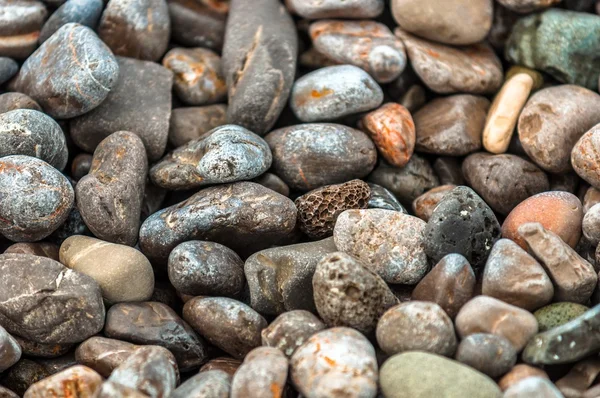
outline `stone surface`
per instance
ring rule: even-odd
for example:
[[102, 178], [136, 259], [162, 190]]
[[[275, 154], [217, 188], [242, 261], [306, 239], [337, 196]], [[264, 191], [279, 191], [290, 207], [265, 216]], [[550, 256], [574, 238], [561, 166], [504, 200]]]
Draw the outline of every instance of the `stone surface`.
[[427, 191], [415, 199], [412, 203], [412, 209], [415, 215], [426, 222], [430, 219], [434, 209], [447, 193], [456, 188], [456, 185], [441, 185]]
[[202, 372], [190, 378], [176, 389], [171, 396], [171, 398], [230, 398], [231, 382], [231, 376], [224, 372], [219, 370], [208, 371]]
[[7, 248], [4, 252], [4, 254], [12, 253], [23, 254], [31, 254], [44, 257], [47, 257], [57, 261], [59, 260], [59, 246], [52, 243], [44, 242], [36, 242], [32, 243], [17, 243], [13, 244]]
[[11, 58], [5, 57], [0, 57], [0, 84], [3, 84], [10, 80], [19, 70], [19, 65], [16, 61]]
[[60, 247], [60, 261], [69, 268], [93, 278], [99, 285], [104, 299], [111, 304], [122, 302], [139, 301], [147, 300], [151, 297], [154, 287], [154, 276], [152, 267], [147, 258], [136, 249], [123, 245], [114, 244], [90, 237], [78, 235], [73, 235], [65, 240]]
[[66, 2], [57, 9], [52, 14], [44, 24], [39, 35], [39, 42], [42, 43], [52, 36], [62, 26], [68, 23], [77, 23], [95, 30], [98, 23], [104, 7], [103, 1], [99, 0], [72, 0]]
[[527, 13], [549, 7], [555, 4], [560, 2], [562, 0], [497, 0], [501, 5], [507, 8], [516, 12], [523, 13]]
[[526, 378], [531, 377], [540, 377], [544, 378], [549, 379], [548, 375], [541, 369], [525, 364], [517, 364], [506, 374], [501, 378], [498, 382], [499, 387], [504, 391], [511, 387], [513, 385]]
[[369, 187], [371, 191], [371, 196], [368, 204], [368, 208], [391, 210], [397, 211], [405, 214], [409, 214], [406, 210], [402, 205], [391, 192], [387, 189], [379, 185], [372, 183], [368, 183]]
[[332, 18], [355, 19], [372, 18], [381, 14], [384, 8], [384, 0], [345, 0], [343, 3], [336, 0], [285, 0], [286, 6], [293, 12], [305, 18], [312, 19]]
[[582, 222], [582, 228], [584, 237], [594, 246], [598, 246], [600, 242], [600, 205], [594, 205], [586, 212]]
[[0, 17], [0, 35], [2, 38], [0, 41], [0, 53], [4, 56], [15, 58], [20, 60], [25, 59], [36, 49], [41, 28], [48, 14], [48, 11], [43, 3], [35, 0], [21, 0], [15, 1], [7, 0], [3, 0], [0, 5], [3, 11]]
[[282, 396], [286, 384], [288, 373], [288, 359], [282, 352], [275, 348], [269, 347], [258, 347], [249, 353], [240, 367], [233, 377], [231, 384], [231, 398], [243, 398], [252, 396], [258, 398], [269, 398]]
[[24, 398], [40, 398], [52, 396], [61, 397], [93, 397], [102, 382], [102, 377], [95, 371], [85, 366], [77, 365], [64, 370], [34, 384], [25, 392]]
[[173, 40], [188, 47], [202, 47], [220, 50], [223, 44], [226, 20], [229, 9], [229, 0], [220, 0], [216, 1], [208, 0], [203, 0], [199, 2], [192, 2], [185, 0], [169, 0], [168, 4], [171, 23], [171, 32]]
[[262, 330], [261, 334], [263, 346], [275, 347], [281, 350], [287, 357], [291, 357], [293, 353], [313, 335], [318, 332], [326, 328], [325, 324], [316, 316], [310, 312], [303, 310], [292, 310], [281, 314], [266, 328]]
[[15, 110], [20, 109], [30, 109], [40, 111], [42, 110], [38, 103], [26, 94], [15, 92], [7, 92], [0, 95], [0, 113], [4, 113]]
[[227, 106], [222, 104], [218, 104], [199, 107], [186, 107], [173, 109], [171, 115], [168, 140], [171, 145], [176, 148], [181, 146], [194, 139], [204, 138], [208, 133], [215, 128], [226, 124], [226, 116]]
[[598, 148], [600, 145], [600, 126], [596, 125], [590, 130], [581, 136], [573, 148], [571, 154], [571, 164], [578, 175], [587, 182], [596, 188], [600, 187], [600, 158], [596, 155]]
[[109, 377], [113, 370], [123, 363], [138, 347], [132, 344], [123, 341], [96, 336], [86, 340], [79, 345], [75, 352], [75, 357], [77, 362], [93, 369], [105, 378]]
[[115, 86], [119, 76], [119, 66], [110, 50], [96, 35], [90, 28], [74, 23], [65, 24], [50, 38], [41, 45], [24, 63], [10, 86], [11, 90], [21, 92], [29, 96], [39, 103], [47, 114], [55, 118], [65, 119], [79, 116], [99, 106]]
[[562, 398], [563, 396], [559, 390], [547, 379], [539, 377], [530, 377], [520, 381], [505, 391], [503, 398], [526, 398], [534, 396], [538, 396], [546, 398]]
[[20, 357], [21, 359], [22, 352], [21, 348], [17, 340], [12, 336], [0, 325], [0, 373], [5, 372], [9, 368], [19, 361]]
[[493, 378], [496, 378], [504, 374], [515, 365], [517, 358], [517, 353], [515, 349], [508, 340], [498, 335], [481, 333], [467, 336], [458, 346], [456, 354], [456, 360], [465, 364]]
[[562, 325], [578, 317], [587, 311], [589, 308], [581, 304], [569, 302], [559, 302], [557, 303], [552, 303], [537, 310], [534, 314], [538, 322], [539, 328], [539, 332], [544, 332], [546, 331]]

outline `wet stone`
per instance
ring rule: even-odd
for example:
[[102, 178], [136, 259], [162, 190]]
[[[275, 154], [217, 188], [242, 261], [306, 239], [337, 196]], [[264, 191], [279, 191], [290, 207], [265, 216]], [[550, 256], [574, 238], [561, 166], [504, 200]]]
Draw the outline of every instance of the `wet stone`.
[[287, 357], [291, 357], [293, 353], [313, 335], [318, 332], [326, 328], [325, 324], [316, 316], [310, 312], [303, 310], [292, 310], [281, 314], [266, 328], [262, 330], [261, 334], [263, 346], [275, 347], [281, 350]]
[[515, 365], [517, 358], [517, 353], [515, 349], [508, 340], [503, 337], [492, 334], [478, 333], [467, 336], [458, 346], [456, 354], [456, 360], [465, 364], [493, 378], [496, 378], [504, 374]]
[[231, 382], [231, 376], [220, 370], [212, 370], [208, 371], [202, 372], [190, 378], [185, 382], [183, 383], [172, 393], [171, 398], [230, 398]]
[[11, 79], [19, 70], [19, 65], [16, 61], [11, 58], [5, 57], [0, 57], [0, 84], [3, 84]]
[[573, 148], [571, 155], [571, 163], [576, 173], [583, 179], [591, 185], [595, 187], [600, 187], [600, 159], [597, 155], [597, 152], [600, 145], [600, 126], [596, 125], [579, 139]]
[[412, 209], [415, 215], [426, 222], [430, 219], [434, 209], [447, 193], [456, 188], [456, 185], [442, 185], [431, 189], [426, 192], [415, 199], [412, 204]]
[[0, 5], [3, 11], [0, 20], [0, 54], [20, 60], [26, 59], [37, 47], [40, 30], [46, 19], [48, 12], [45, 6], [42, 2], [34, 0], [3, 0]]
[[368, 208], [376, 208], [396, 211], [408, 214], [406, 210], [402, 205], [391, 192], [387, 189], [379, 185], [372, 183], [368, 183], [369, 187], [371, 191], [371, 195], [368, 204]]
[[19, 361], [20, 357], [21, 359], [22, 352], [21, 348], [17, 340], [12, 336], [0, 325], [0, 373], [5, 371]]
[[197, 107], [186, 107], [173, 109], [171, 115], [168, 141], [174, 147], [179, 147], [194, 139], [205, 138], [207, 133], [216, 128], [226, 124], [226, 116], [227, 106], [220, 104]]
[[30, 97], [25, 94], [16, 92], [8, 92], [6, 93], [0, 94], [0, 113], [4, 113], [15, 110], [20, 109], [29, 109], [38, 111], [42, 110], [38, 103]]
[[539, 377], [530, 377], [520, 381], [505, 391], [503, 398], [526, 398], [534, 396], [538, 396], [546, 398], [562, 398], [563, 396], [559, 390], [547, 379]]
[[16, 336], [15, 339], [18, 343], [21, 348], [23, 354], [29, 357], [40, 358], [55, 358], [60, 357], [68, 353], [73, 348], [74, 344], [47, 344], [39, 343]]
[[288, 9], [304, 18], [311, 19], [333, 18], [354, 19], [372, 18], [377, 16], [383, 12], [384, 6], [384, 0], [348, 0], [341, 2], [334, 0], [284, 0]]
[[55, 118], [65, 119], [79, 116], [99, 106], [115, 86], [119, 76], [119, 66], [110, 50], [96, 35], [90, 28], [74, 23], [64, 25], [38, 48], [23, 64], [17, 76], [11, 83], [10, 90], [21, 92], [29, 96], [39, 103], [47, 114]]
[[93, 369], [104, 377], [109, 377], [113, 370], [123, 363], [137, 348], [137, 346], [123, 341], [111, 339], [103, 337], [91, 337], [80, 344], [75, 351], [75, 355], [77, 362]]
[[216, 128], [207, 134], [206, 138], [192, 140], [170, 153], [150, 169], [150, 177], [153, 183], [163, 188], [174, 190], [179, 189], [191, 189], [211, 184], [227, 183], [255, 178], [265, 172], [271, 166], [272, 156], [268, 144], [260, 137], [243, 127], [234, 125], [225, 125]]
[[64, 370], [34, 384], [25, 392], [24, 398], [42, 398], [58, 393], [57, 397], [92, 397], [99, 387], [102, 382], [102, 377], [93, 370], [85, 366], [77, 365]]
[[589, 308], [581, 304], [569, 302], [561, 302], [557, 303], [553, 303], [541, 308], [534, 313], [539, 325], [539, 332], [543, 332], [565, 324], [566, 323], [578, 317], [587, 311]]
[[39, 36], [39, 42], [42, 43], [52, 36], [62, 26], [68, 23], [77, 23], [95, 30], [100, 19], [104, 6], [103, 0], [69, 0], [52, 13], [52, 14], [44, 24]]
[[184, 0], [169, 0], [168, 4], [171, 23], [171, 32], [173, 40], [183, 45], [191, 47], [204, 47], [216, 50], [221, 49], [223, 43], [227, 14], [229, 10], [229, 0], [203, 0], [199, 2]]
[[8, 247], [4, 252], [4, 254], [14, 253], [17, 254], [30, 254], [50, 258], [57, 261], [59, 260], [59, 246], [52, 243], [44, 242], [36, 242], [32, 243], [16, 243]]
[[250, 352], [245, 358], [243, 363], [233, 377], [231, 384], [231, 398], [242, 398], [251, 396], [258, 398], [272, 398], [281, 396], [286, 384], [288, 373], [288, 359], [280, 350], [270, 347], [258, 347]]

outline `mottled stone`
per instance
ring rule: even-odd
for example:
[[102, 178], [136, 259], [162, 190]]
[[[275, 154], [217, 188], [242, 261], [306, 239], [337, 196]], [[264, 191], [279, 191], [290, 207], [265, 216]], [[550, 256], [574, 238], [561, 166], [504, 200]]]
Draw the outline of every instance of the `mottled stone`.
[[356, 257], [360, 260], [370, 269], [374, 271], [388, 283], [403, 284], [417, 284], [428, 271], [429, 267], [424, 249], [423, 233], [426, 223], [415, 217], [395, 211], [379, 209], [368, 209], [366, 210], [348, 210], [339, 216], [334, 229], [334, 238], [336, 246], [339, 250]]
[[223, 183], [227, 183], [251, 179], [265, 172], [271, 166], [272, 156], [268, 144], [260, 137], [245, 128], [235, 125], [225, 125], [216, 128], [207, 134], [206, 138], [201, 138], [192, 140], [170, 153], [150, 169], [150, 177], [155, 185], [171, 190], [182, 189], [192, 189], [202, 186]]
[[226, 114], [227, 106], [222, 104], [217, 104], [198, 107], [186, 107], [173, 109], [171, 115], [168, 141], [174, 147], [179, 147], [194, 139], [205, 138], [208, 133], [215, 128], [226, 124]]
[[[500, 61], [489, 45], [482, 43], [464, 47], [453, 47], [421, 39], [406, 32], [397, 27], [395, 33], [404, 43], [412, 66], [425, 85], [435, 92], [442, 94], [456, 93], [485, 94], [495, 93], [500, 87], [503, 81], [503, 73]], [[421, 12], [422, 8], [417, 8]]]
[[369, 174], [377, 162], [377, 154], [375, 146], [366, 134], [360, 131], [340, 124], [320, 123], [311, 123], [292, 126], [275, 130], [267, 135], [265, 139], [269, 145], [273, 156], [273, 171], [293, 190], [307, 191], [327, 185], [345, 182], [357, 178], [362, 178]]
[[375, 397], [377, 389], [378, 368], [374, 349], [370, 342], [361, 334], [353, 329], [342, 327], [337, 327], [322, 331], [310, 337], [306, 343], [297, 349], [291, 359], [291, 379], [302, 395], [308, 398], [319, 397], [332, 397], [336, 395], [351, 397]]
[[368, 183], [371, 193], [370, 200], [369, 198], [368, 208], [374, 208], [397, 211], [405, 214], [409, 214], [406, 210], [402, 205], [391, 192], [387, 189], [379, 185], [372, 183]]
[[494, 381], [487, 376], [472, 368], [456, 361], [445, 358], [441, 356], [422, 352], [408, 352], [396, 355], [387, 360], [383, 365], [380, 372], [380, 384], [382, 392], [386, 398], [409, 398], [438, 396], [442, 392], [446, 398], [455, 398], [467, 397], [474, 398], [500, 398], [502, 394]]
[[62, 26], [68, 23], [77, 23], [95, 30], [98, 23], [104, 7], [103, 1], [99, 0], [69, 0], [62, 5], [55, 11], [52, 14], [45, 23], [39, 35], [39, 42], [42, 43], [52, 36]]
[[518, 131], [521, 144], [529, 157], [544, 170], [554, 173], [568, 172], [571, 168], [570, 159], [572, 149], [581, 136], [600, 121], [600, 114], [596, 111], [600, 106], [600, 95], [582, 87], [571, 85], [560, 85], [543, 89], [532, 95], [521, 112], [518, 123]]
[[16, 77], [11, 83], [10, 90], [21, 92], [29, 96], [39, 103], [47, 114], [55, 118], [65, 119], [79, 116], [99, 106], [115, 86], [119, 76], [119, 66], [110, 50], [96, 35], [90, 28], [74, 23], [64, 25], [46, 41], [25, 61]]
[[421, 301], [410, 301], [398, 305], [385, 312], [377, 324], [376, 336], [379, 347], [387, 354], [392, 355], [407, 351], [424, 351], [446, 356], [452, 356], [456, 350], [457, 342], [452, 321], [440, 306], [434, 303]]
[[28, 109], [40, 111], [42, 110], [38, 103], [30, 97], [25, 94], [16, 92], [8, 92], [6, 93], [0, 94], [0, 113], [4, 113], [15, 110], [20, 109]]
[[165, 54], [169, 42], [170, 30], [170, 22], [168, 6], [165, 0], [110, 0], [106, 6], [98, 27], [98, 35], [111, 49], [115, 55], [153, 61], [157, 61]]
[[291, 200], [261, 185], [249, 182], [236, 183], [205, 188], [179, 204], [163, 209], [147, 218], [141, 226], [139, 243], [142, 251], [149, 259], [158, 265], [165, 264], [172, 249], [182, 242], [201, 239], [223, 244], [240, 253], [253, 253], [272, 244], [293, 231], [296, 220], [296, 208]]
[[136, 60], [130, 58], [118, 57], [119, 77], [107, 98], [99, 107], [70, 122], [70, 134], [76, 145], [91, 154], [102, 140], [117, 131], [128, 131], [137, 135], [142, 139], [150, 161], [156, 161], [163, 155], [167, 142], [171, 109], [171, 101], [172, 73], [156, 63]]
[[270, 347], [259, 347], [249, 352], [244, 361], [234, 376], [231, 383], [231, 398], [243, 398], [247, 397], [266, 398], [281, 397], [284, 390], [288, 374], [288, 359], [280, 350]]
[[236, 358], [243, 358], [253, 349], [261, 345], [261, 331], [268, 326], [264, 318], [250, 307], [241, 302], [229, 298], [219, 297], [196, 297], [186, 303], [183, 310], [183, 318], [197, 331], [211, 343]]
[[0, 325], [0, 373], [5, 371], [19, 361], [20, 357], [21, 359], [22, 352], [21, 348], [17, 340], [12, 336]]
[[571, 164], [578, 175], [587, 182], [596, 188], [600, 188], [600, 159], [597, 154], [600, 146], [600, 125], [596, 125], [590, 130], [581, 136], [573, 148], [571, 154]]
[[202, 372], [190, 378], [179, 386], [169, 398], [230, 398], [231, 382], [231, 376], [220, 370], [212, 370], [208, 371]]
[[508, 371], [515, 365], [517, 358], [517, 352], [510, 342], [504, 337], [492, 334], [479, 333], [467, 336], [458, 346], [456, 354], [456, 360], [465, 364], [495, 379]]
[[36, 242], [32, 243], [17, 243], [13, 244], [7, 248], [4, 252], [4, 254], [12, 253], [21, 254], [30, 254], [38, 256], [47, 257], [57, 261], [59, 260], [59, 246], [55, 244], [46, 242]]
[[15, 58], [20, 60], [25, 59], [36, 49], [41, 28], [48, 14], [46, 7], [42, 2], [34, 0], [3, 0], [0, 4], [2, 11], [0, 18], [0, 55]]
[[481, 137], [490, 103], [485, 97], [470, 95], [454, 95], [435, 99], [427, 104], [414, 114], [414, 119], [416, 130], [416, 150], [420, 152], [448, 156], [462, 156], [481, 149], [482, 144]]
[[456, 187], [456, 185], [443, 185], [432, 188], [415, 199], [412, 203], [412, 209], [415, 215], [426, 222], [430, 219], [433, 212], [438, 203], [442, 200], [445, 195]]
[[92, 397], [101, 385], [102, 381], [102, 377], [95, 371], [85, 366], [77, 365], [64, 370], [34, 384], [25, 392], [24, 398], [43, 398], [51, 396], [59, 398], [78, 397]]
[[589, 308], [581, 304], [569, 302], [560, 302], [556, 303], [553, 303], [541, 308], [534, 313], [539, 325], [539, 332], [544, 332], [546, 331], [562, 325], [578, 317], [587, 311]]
[[294, 79], [298, 46], [298, 40], [293, 21], [284, 6], [277, 0], [262, 0], [258, 2], [250, 2], [243, 0], [232, 0], [228, 17], [223, 52], [222, 64], [228, 90], [228, 99], [227, 122], [245, 127], [262, 136], [271, 129], [286, 104]]
[[4, 276], [0, 280], [0, 325], [11, 333], [39, 343], [56, 344], [80, 342], [100, 331], [104, 324], [104, 307], [99, 286], [93, 279], [88, 276], [71, 270], [54, 260], [38, 256], [23, 254], [1, 254], [0, 259], [0, 273]]
[[11, 79], [19, 70], [19, 65], [16, 61], [11, 58], [5, 57], [0, 57], [0, 84], [3, 84]]
[[511, 387], [513, 385], [526, 378], [531, 377], [540, 377], [544, 378], [549, 379], [548, 375], [541, 369], [525, 364], [517, 364], [506, 374], [501, 378], [498, 382], [499, 387], [504, 391]]
[[118, 340], [95, 336], [86, 340], [79, 345], [75, 351], [75, 355], [77, 362], [93, 369], [104, 377], [109, 377], [113, 370], [123, 363], [128, 358], [129, 358], [138, 347], [130, 343]]
[[304, 310], [292, 310], [281, 314], [266, 328], [262, 330], [261, 334], [263, 346], [275, 347], [282, 351], [287, 357], [291, 357], [293, 353], [313, 335], [318, 332], [326, 328], [325, 324], [316, 316], [309, 312]]
[[313, 289], [312, 280], [318, 262], [326, 255], [337, 251], [332, 237], [319, 241], [266, 249], [255, 253], [246, 260], [244, 267], [246, 277], [248, 282], [251, 306], [256, 310], [262, 313], [272, 315], [278, 315], [287, 311], [299, 309], [316, 312], [313, 296]]
[[530, 312], [491, 297], [482, 295], [474, 298], [465, 304], [459, 312], [455, 320], [456, 331], [462, 340], [473, 333], [489, 333], [501, 336], [509, 340], [516, 350], [520, 352], [527, 343], [538, 331], [538, 325], [536, 319]]
[[564, 398], [561, 393], [548, 379], [535, 376], [533, 377], [529, 377], [520, 381], [508, 389], [504, 393], [503, 398], [526, 398], [533, 397], [556, 398]]
[[60, 357], [68, 353], [73, 348], [74, 344], [48, 344], [38, 343], [21, 337], [15, 336], [15, 339], [21, 348], [22, 353], [26, 356], [37, 358], [55, 358]]
[[372, 18], [376, 17], [383, 12], [384, 6], [384, 0], [345, 0], [341, 2], [337, 0], [284, 0], [288, 9], [304, 18], [311, 19], [334, 18], [353, 19]]

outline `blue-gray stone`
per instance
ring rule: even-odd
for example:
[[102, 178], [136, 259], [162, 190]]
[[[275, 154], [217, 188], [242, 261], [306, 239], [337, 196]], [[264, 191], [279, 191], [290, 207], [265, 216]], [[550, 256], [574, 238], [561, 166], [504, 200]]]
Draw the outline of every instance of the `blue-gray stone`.
[[78, 23], [93, 29], [97, 27], [104, 5], [102, 0], [68, 0], [53, 13], [44, 25], [40, 33], [39, 40], [40, 44], [44, 42], [61, 27], [66, 24], [71, 22]]

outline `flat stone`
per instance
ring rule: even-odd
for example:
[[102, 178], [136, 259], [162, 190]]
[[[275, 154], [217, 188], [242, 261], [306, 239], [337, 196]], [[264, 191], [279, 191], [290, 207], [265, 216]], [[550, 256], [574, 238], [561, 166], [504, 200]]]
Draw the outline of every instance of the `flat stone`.
[[42, 110], [38, 103], [30, 97], [25, 94], [16, 92], [9, 92], [0, 94], [0, 113], [4, 113], [15, 110], [20, 109], [30, 109], [39, 111], [43, 111]]
[[369, 182], [368, 184], [371, 191], [371, 196], [368, 204], [368, 208], [372, 208], [398, 211], [405, 214], [409, 214], [406, 210], [402, 205], [396, 198], [389, 190], [379, 185]]
[[0, 5], [3, 11], [0, 20], [0, 54], [20, 60], [24, 60], [36, 49], [41, 28], [48, 15], [48, 11], [42, 2], [34, 0], [3, 0]]
[[539, 328], [539, 332], [544, 332], [546, 331], [562, 325], [578, 317], [587, 311], [589, 308], [581, 304], [569, 302], [560, 302], [558, 303], [552, 303], [537, 310], [534, 314], [538, 322]]
[[593, 245], [591, 246], [597, 246], [600, 242], [600, 206], [595, 205], [587, 211], [584, 216], [582, 223], [582, 228], [585, 239]]

